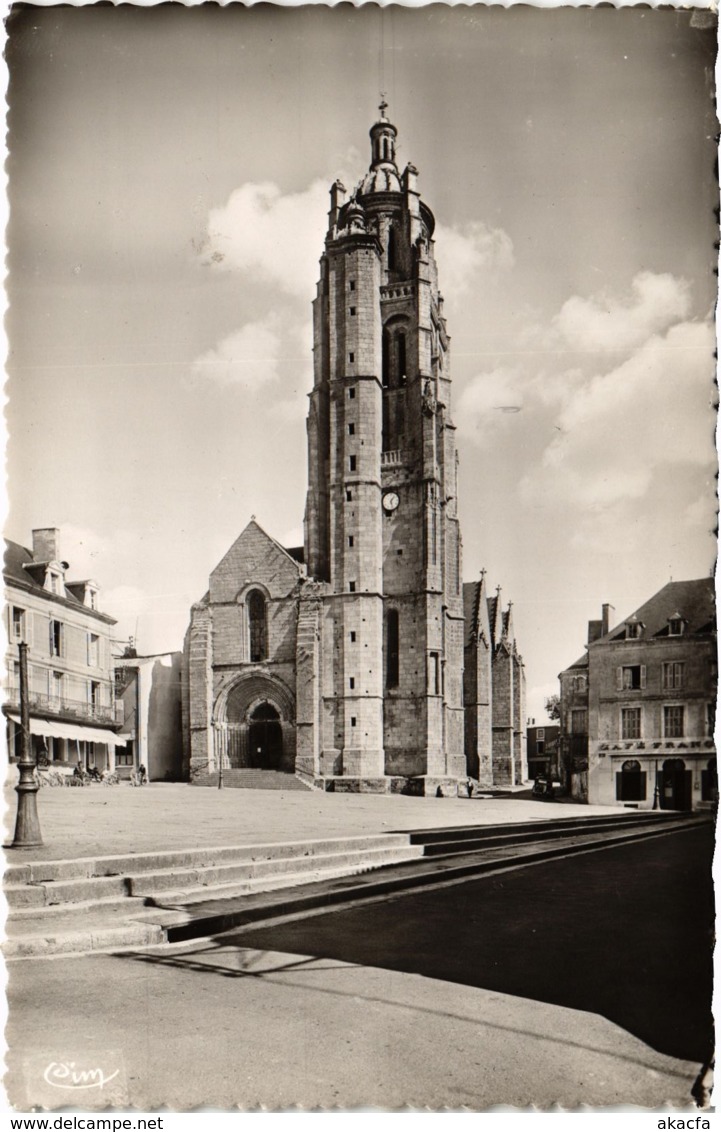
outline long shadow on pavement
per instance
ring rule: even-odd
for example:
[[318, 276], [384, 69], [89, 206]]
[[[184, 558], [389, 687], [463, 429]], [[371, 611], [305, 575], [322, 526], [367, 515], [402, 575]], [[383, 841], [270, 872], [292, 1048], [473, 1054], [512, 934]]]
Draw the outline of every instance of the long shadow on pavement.
[[708, 826], [431, 890], [421, 890], [272, 926], [235, 929], [215, 938], [216, 945], [291, 953], [407, 972], [601, 1014], [664, 1054], [701, 1063], [711, 1056], [713, 1037], [711, 1012], [712, 974], [713, 889], [712, 882], [713, 828]]

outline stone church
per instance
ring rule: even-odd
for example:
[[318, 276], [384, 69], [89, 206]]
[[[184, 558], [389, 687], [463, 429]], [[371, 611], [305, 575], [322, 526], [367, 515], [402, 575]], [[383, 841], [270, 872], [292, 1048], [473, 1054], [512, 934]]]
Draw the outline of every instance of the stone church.
[[195, 782], [209, 781], [222, 768], [263, 768], [289, 772], [331, 790], [451, 794], [470, 776], [484, 786], [516, 784], [525, 778], [524, 668], [516, 645], [510, 607], [503, 611], [500, 593], [488, 598], [484, 581], [462, 584], [462, 543], [458, 515], [458, 460], [452, 416], [449, 344], [433, 249], [434, 215], [419, 195], [417, 169], [410, 163], [399, 173], [395, 155], [397, 132], [381, 102], [381, 118], [371, 127], [371, 168], [349, 197], [340, 181], [331, 187], [329, 220], [313, 312], [314, 383], [307, 417], [308, 479], [303, 548], [284, 548], [253, 519], [211, 574], [208, 593], [193, 607], [185, 644], [183, 715], [188, 776]]

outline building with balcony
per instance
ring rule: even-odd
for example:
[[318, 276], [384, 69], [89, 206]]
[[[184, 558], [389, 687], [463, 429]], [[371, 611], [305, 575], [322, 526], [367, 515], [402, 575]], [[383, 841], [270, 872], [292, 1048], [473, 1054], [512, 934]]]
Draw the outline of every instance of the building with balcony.
[[95, 766], [100, 770], [115, 770], [115, 749], [126, 741], [117, 735], [122, 721], [115, 700], [111, 634], [116, 621], [98, 609], [98, 586], [93, 580], [69, 581], [66, 576], [68, 563], [60, 559], [57, 528], [34, 529], [32, 550], [7, 540], [4, 569], [7, 638], [4, 707], [8, 733], [8, 749], [11, 760], [20, 754], [20, 698], [19, 643], [24, 641], [28, 647], [28, 687], [32, 746], [35, 754], [55, 768], [70, 770], [80, 762], [84, 768]]
[[717, 685], [716, 614], [712, 578], [669, 583], [616, 627], [610, 628], [612, 607], [604, 604], [601, 621], [590, 621], [586, 654], [560, 674], [560, 751], [562, 780], [577, 801], [646, 809], [693, 810], [712, 807], [719, 800], [714, 732]]

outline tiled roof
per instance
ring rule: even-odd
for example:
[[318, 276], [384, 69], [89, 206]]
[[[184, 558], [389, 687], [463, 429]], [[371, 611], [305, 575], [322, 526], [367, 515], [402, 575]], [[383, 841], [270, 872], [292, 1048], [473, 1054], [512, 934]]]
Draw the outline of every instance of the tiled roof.
[[32, 551], [16, 543], [5, 539], [4, 576], [9, 581], [17, 581], [27, 585], [36, 585], [35, 579], [23, 568], [25, 564], [32, 562], [33, 558]]
[[115, 619], [104, 613], [86, 607], [64, 584], [62, 593], [56, 594], [46, 590], [40, 578], [45, 581], [40, 569], [45, 563], [35, 561], [31, 550], [6, 538], [4, 561], [4, 579], [10, 586], [14, 583], [25, 589], [30, 589], [50, 600], [55, 600], [67, 605], [83, 609], [85, 613], [111, 624], [116, 624]]
[[595, 647], [602, 642], [606, 643], [625, 637], [625, 622], [635, 619], [645, 626], [643, 639], [667, 636], [669, 619], [679, 614], [685, 623], [684, 636], [714, 632], [716, 627], [715, 594], [713, 578], [703, 578], [697, 580], [670, 582], [611, 631], [589, 647]]

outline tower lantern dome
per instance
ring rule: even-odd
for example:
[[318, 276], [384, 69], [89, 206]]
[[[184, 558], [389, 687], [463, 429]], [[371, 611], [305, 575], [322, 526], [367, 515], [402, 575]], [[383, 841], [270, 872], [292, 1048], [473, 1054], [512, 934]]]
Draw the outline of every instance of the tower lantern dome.
[[383, 99], [380, 104], [381, 118], [371, 127], [370, 134], [372, 145], [372, 156], [371, 169], [375, 169], [381, 166], [390, 166], [395, 169], [395, 140], [397, 136], [397, 129], [387, 118], [385, 112], [388, 104]]
[[395, 148], [397, 129], [386, 116], [387, 103], [382, 99], [379, 108], [382, 116], [374, 123], [370, 130], [371, 146], [371, 162], [369, 170], [359, 187], [361, 194], [377, 192], [401, 192], [401, 186], [395, 159]]

